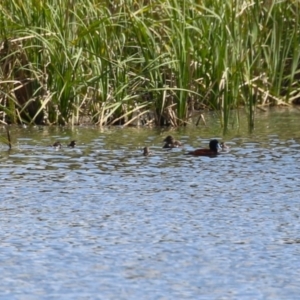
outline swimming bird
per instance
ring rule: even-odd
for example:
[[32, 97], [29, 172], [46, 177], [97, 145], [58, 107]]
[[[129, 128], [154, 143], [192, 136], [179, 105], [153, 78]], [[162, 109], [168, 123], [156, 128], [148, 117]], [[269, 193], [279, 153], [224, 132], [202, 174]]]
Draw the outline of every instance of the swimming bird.
[[163, 147], [164, 148], [176, 148], [182, 146], [182, 143], [179, 141], [175, 140], [175, 138], [169, 135], [170, 136], [168, 136], [163, 140], [165, 143]]
[[215, 156], [217, 155], [219, 150], [221, 150], [221, 147], [218, 141], [219, 140], [214, 139], [210, 141], [209, 145], [209, 149], [198, 149], [191, 151], [187, 153], [188, 155], [201, 156]]
[[76, 143], [75, 139], [74, 141], [73, 139], [68, 145], [68, 147], [73, 148], [75, 147]]
[[144, 147], [143, 150], [143, 154], [144, 156], [148, 156], [152, 154], [152, 153], [149, 149], [149, 147]]
[[53, 143], [52, 147], [57, 148], [57, 149], [61, 148], [61, 143], [58, 141], [57, 141]]

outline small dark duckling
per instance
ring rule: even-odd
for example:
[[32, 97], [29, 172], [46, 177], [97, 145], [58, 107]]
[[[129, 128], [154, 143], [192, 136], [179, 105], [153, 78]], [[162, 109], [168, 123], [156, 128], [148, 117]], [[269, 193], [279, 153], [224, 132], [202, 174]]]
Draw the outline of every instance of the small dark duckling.
[[57, 141], [53, 143], [52, 147], [56, 148], [57, 149], [61, 148], [62, 145], [61, 144], [59, 141]]
[[179, 141], [175, 140], [175, 138], [169, 135], [170, 136], [168, 136], [163, 140], [165, 143], [163, 147], [164, 148], [176, 148], [182, 146], [182, 143]]
[[68, 145], [68, 147], [73, 148], [75, 147], [76, 143], [75, 139], [74, 141], [73, 139]]
[[210, 141], [209, 145], [209, 149], [197, 149], [193, 151], [191, 151], [187, 153], [188, 155], [201, 156], [216, 156], [222, 148], [221, 147], [218, 141], [219, 140], [214, 139]]
[[144, 156], [148, 156], [152, 154], [152, 153], [149, 149], [149, 147], [144, 147], [143, 150], [143, 154]]

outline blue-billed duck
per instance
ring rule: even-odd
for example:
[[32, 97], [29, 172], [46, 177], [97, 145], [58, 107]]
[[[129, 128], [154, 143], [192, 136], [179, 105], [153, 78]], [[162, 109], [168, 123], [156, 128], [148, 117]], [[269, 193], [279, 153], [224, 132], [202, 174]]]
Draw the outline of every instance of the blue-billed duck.
[[179, 141], [175, 140], [175, 138], [169, 135], [170, 136], [168, 136], [163, 140], [165, 143], [163, 147], [164, 148], [176, 148], [182, 146], [182, 143]]
[[76, 143], [75, 139], [74, 141], [73, 139], [68, 145], [68, 147], [73, 148], [75, 147]]
[[61, 144], [59, 141], [57, 141], [53, 143], [52, 147], [57, 148], [57, 149], [61, 148], [62, 145]]
[[219, 140], [214, 139], [210, 141], [209, 145], [209, 149], [198, 149], [191, 151], [187, 153], [188, 155], [201, 156], [214, 156], [218, 154], [219, 150], [221, 150], [222, 149], [218, 141]]
[[143, 150], [143, 154], [144, 156], [148, 156], [152, 154], [152, 153], [149, 148], [150, 147], [144, 147]]

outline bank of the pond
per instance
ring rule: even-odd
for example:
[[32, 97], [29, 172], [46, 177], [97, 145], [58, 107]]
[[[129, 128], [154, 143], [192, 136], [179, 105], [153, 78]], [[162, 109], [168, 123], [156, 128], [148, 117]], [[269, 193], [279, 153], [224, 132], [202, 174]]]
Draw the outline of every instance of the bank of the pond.
[[[181, 127], [133, 126], [126, 127], [122, 126], [98, 126], [88, 123], [75, 126], [42, 126], [36, 125], [28, 126], [10, 125], [1, 127], [0, 136], [0, 141], [3, 149], [9, 149], [9, 142], [7, 138], [7, 129], [10, 133], [12, 149], [17, 150], [22, 144], [19, 139], [26, 141], [28, 137], [32, 144], [36, 139], [38, 145], [47, 147], [57, 141], [62, 143], [66, 147], [69, 142], [73, 140], [77, 140], [77, 145], [83, 145], [89, 143], [90, 140], [99, 137], [107, 138], [112, 149], [120, 147], [125, 147], [131, 144], [133, 150], [141, 147], [148, 146], [161, 147], [163, 144], [163, 140], [168, 134], [183, 140], [184, 144], [188, 143], [197, 147], [197, 141], [202, 138], [208, 140], [214, 137], [224, 141], [230, 140], [234, 136], [240, 135], [245, 137], [271, 133], [275, 131], [280, 138], [285, 138], [281, 133], [290, 131], [296, 140], [300, 135], [298, 123], [300, 111], [299, 107], [275, 107], [265, 110], [258, 110], [256, 113], [256, 124], [254, 128], [249, 128], [248, 119], [248, 115], [245, 110], [237, 110], [234, 115], [227, 130], [224, 130], [221, 125], [220, 115], [214, 112], [205, 113], [205, 122], [202, 122], [197, 126], [191, 123], [186, 126]], [[152, 136], [156, 136], [155, 140]]]

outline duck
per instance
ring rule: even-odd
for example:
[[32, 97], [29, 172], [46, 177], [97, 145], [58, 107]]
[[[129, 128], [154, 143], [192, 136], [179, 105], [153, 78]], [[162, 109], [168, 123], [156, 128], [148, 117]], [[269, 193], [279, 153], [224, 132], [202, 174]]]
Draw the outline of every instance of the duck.
[[168, 136], [163, 140], [165, 143], [163, 147], [164, 148], [176, 148], [182, 146], [182, 143], [179, 141], [175, 140], [175, 138], [170, 135]]
[[152, 153], [149, 148], [150, 147], [144, 147], [143, 150], [143, 154], [144, 156], [148, 156], [152, 154]]
[[75, 139], [74, 141], [73, 139], [68, 145], [68, 147], [73, 148], [75, 147], [76, 143]]
[[57, 148], [57, 149], [61, 148], [62, 145], [61, 144], [59, 141], [57, 141], [53, 143], [52, 147]]
[[220, 144], [218, 140], [214, 139], [209, 142], [209, 149], [198, 149], [191, 151], [185, 154], [188, 154], [186, 155], [203, 156], [214, 156], [218, 155], [219, 151], [222, 149]]

